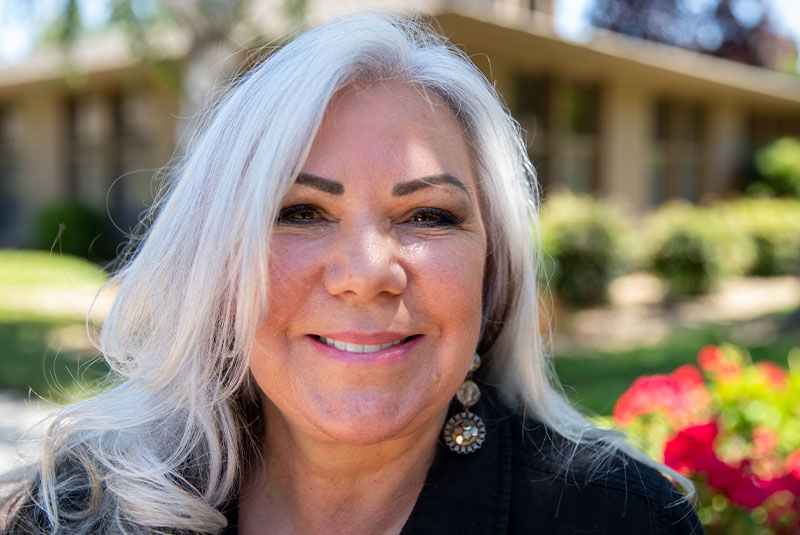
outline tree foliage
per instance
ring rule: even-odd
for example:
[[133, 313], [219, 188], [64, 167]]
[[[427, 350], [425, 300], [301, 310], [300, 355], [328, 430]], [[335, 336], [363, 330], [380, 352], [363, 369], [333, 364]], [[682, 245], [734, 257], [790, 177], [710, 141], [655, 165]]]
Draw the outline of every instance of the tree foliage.
[[768, 7], [763, 0], [596, 0], [591, 16], [592, 23], [598, 27], [644, 39], [677, 46], [752, 65], [773, 68], [784, 68], [792, 63], [797, 54], [797, 49], [793, 41], [779, 34], [770, 20]]
[[[224, 85], [225, 81], [236, 74], [246, 49], [264, 40], [259, 28], [246, 18], [253, 0], [158, 0], [147, 2], [136, 0], [104, 0], [112, 11], [107, 25], [122, 29], [127, 36], [132, 51], [143, 61], [159, 68], [160, 77], [179, 86], [179, 108], [176, 139], [181, 144], [189, 140], [182, 133], [192, 131], [207, 98]], [[87, 33], [81, 18], [78, 0], [65, 0], [61, 12], [47, 33], [46, 39], [56, 42], [69, 56], [71, 48]], [[163, 34], [179, 32], [188, 39], [188, 47], [181, 61], [162, 61]], [[308, 0], [283, 0], [280, 5], [288, 23], [297, 22], [305, 16]], [[69, 59], [65, 63], [67, 72], [71, 66]]]

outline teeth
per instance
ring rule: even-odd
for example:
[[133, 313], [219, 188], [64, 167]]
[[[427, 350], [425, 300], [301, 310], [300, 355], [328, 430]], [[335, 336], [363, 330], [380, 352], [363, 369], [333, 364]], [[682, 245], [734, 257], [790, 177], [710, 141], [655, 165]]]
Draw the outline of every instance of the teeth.
[[327, 345], [332, 346], [340, 350], [356, 353], [371, 353], [388, 348], [403, 342], [404, 339], [389, 343], [377, 345], [359, 344], [355, 344], [326, 338], [320, 336], [319, 339]]

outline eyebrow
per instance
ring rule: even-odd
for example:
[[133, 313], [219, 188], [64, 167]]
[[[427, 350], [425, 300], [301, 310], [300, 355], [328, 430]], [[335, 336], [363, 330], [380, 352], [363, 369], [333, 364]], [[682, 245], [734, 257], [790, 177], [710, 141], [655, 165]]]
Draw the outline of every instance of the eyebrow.
[[306, 173], [300, 173], [295, 182], [296, 184], [310, 187], [334, 195], [342, 195], [344, 192], [344, 185], [337, 181], [329, 179]]
[[392, 196], [402, 196], [411, 194], [421, 189], [438, 185], [449, 184], [455, 186], [463, 191], [469, 199], [470, 195], [468, 189], [459, 179], [447, 173], [434, 175], [413, 180], [395, 185], [392, 189]]
[[[446, 184], [452, 185], [462, 190], [467, 196], [471, 198], [468, 190], [464, 183], [449, 173], [443, 173], [420, 178], [397, 184], [392, 189], [392, 196], [403, 196], [408, 195], [425, 188]], [[341, 182], [307, 173], [301, 172], [294, 183], [309, 187], [334, 195], [342, 195], [344, 192], [344, 186]]]

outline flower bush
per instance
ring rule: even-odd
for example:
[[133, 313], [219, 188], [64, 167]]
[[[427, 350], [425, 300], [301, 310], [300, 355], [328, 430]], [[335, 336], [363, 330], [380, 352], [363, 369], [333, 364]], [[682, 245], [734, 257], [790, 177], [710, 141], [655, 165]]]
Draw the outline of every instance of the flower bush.
[[669, 375], [642, 376], [617, 401], [613, 416], [615, 423], [621, 427], [651, 455], [696, 482], [700, 501], [700, 517], [709, 534], [749, 534], [780, 535], [800, 532], [800, 385], [800, 348], [789, 354], [789, 371], [771, 362], [753, 362], [745, 352], [733, 346], [707, 346], [698, 353], [698, 366], [690, 365], [681, 366]]

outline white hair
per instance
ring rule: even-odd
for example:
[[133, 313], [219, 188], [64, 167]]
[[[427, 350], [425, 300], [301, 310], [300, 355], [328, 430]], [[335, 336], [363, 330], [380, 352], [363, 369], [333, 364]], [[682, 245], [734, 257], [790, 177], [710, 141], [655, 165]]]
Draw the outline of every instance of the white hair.
[[566, 400], [552, 375], [538, 319], [539, 289], [536, 270], [539, 254], [537, 183], [518, 126], [506, 110], [494, 88], [464, 54], [419, 22], [380, 12], [346, 16], [307, 31], [281, 47], [235, 84], [211, 113], [165, 193], [152, 209], [155, 218], [128, 263], [110, 280], [118, 294], [100, 333], [99, 348], [121, 380], [106, 392], [61, 410], [51, 425], [40, 464], [16, 476], [28, 489], [17, 495], [17, 521], [34, 533], [106, 533], [217, 532], [227, 523], [219, 509], [236, 495], [241, 474], [253, 460], [255, 441], [263, 431], [258, 396], [247, 368], [256, 327], [265, 317], [270, 236], [280, 201], [301, 169], [328, 104], [340, 90], [355, 83], [394, 80], [409, 83], [445, 100], [461, 122], [474, 159], [488, 241], [480, 351], [488, 365], [486, 380], [496, 385], [508, 404], [518, 406], [577, 445], [594, 444], [598, 466], [618, 449], [668, 473], [692, 493], [689, 481], [624, 445], [622, 437], [592, 425]]

